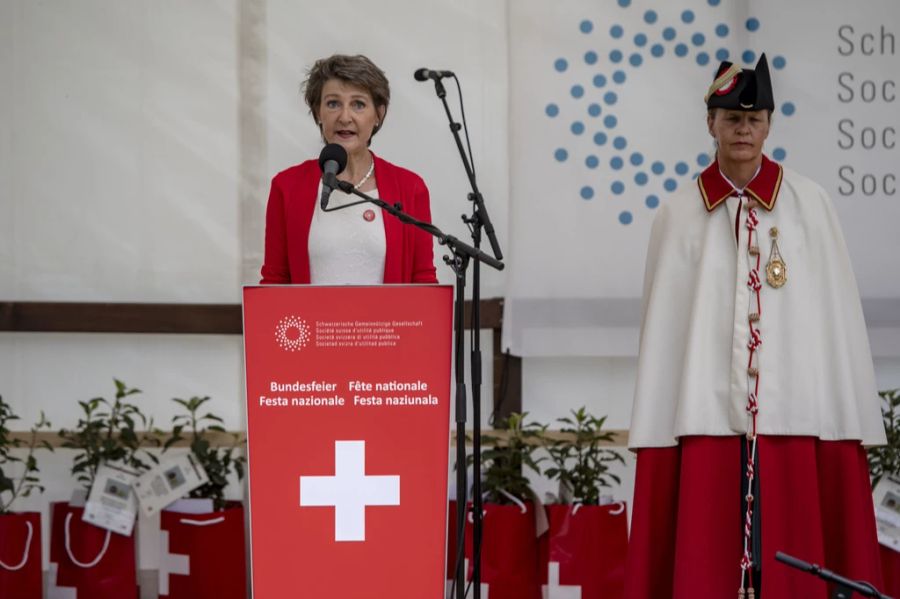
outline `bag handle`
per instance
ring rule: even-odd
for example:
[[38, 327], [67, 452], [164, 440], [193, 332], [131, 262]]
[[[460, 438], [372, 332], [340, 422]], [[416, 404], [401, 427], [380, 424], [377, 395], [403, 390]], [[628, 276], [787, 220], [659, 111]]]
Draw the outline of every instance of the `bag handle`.
[[[627, 505], [622, 501], [618, 501], [611, 504], [617, 506], [615, 510], [610, 509], [609, 513], [610, 515], [617, 516], [623, 514]], [[584, 504], [579, 502], [573, 504], [571, 515], [575, 516], [576, 514]]]
[[500, 488], [499, 492], [519, 507], [522, 514], [527, 513], [527, 508], [525, 504], [517, 497], [513, 495], [504, 489]]
[[208, 526], [217, 524], [221, 523], [225, 521], [225, 517], [223, 516], [217, 518], [208, 520], [199, 520], [184, 518], [180, 519], [180, 523], [195, 526]]
[[17, 571], [22, 569], [26, 564], [28, 560], [34, 531], [34, 528], [31, 522], [25, 522], [28, 530], [24, 553], [21, 562], [15, 566], [10, 566], [6, 564], [0, 559], [0, 567], [8, 571]]
[[87, 569], [95, 567], [102, 559], [105, 555], [109, 546], [111, 535], [111, 531], [107, 530], [105, 540], [102, 548], [100, 552], [94, 560], [88, 563], [82, 563], [74, 557], [71, 547], [70, 523], [73, 513], [69, 512], [66, 516], [64, 532], [65, 540], [65, 547], [67, 554], [70, 559], [76, 566]]
[[[469, 510], [467, 515], [468, 521], [470, 524], [474, 524], [474, 520], [473, 511]], [[482, 509], [482, 518], [483, 518], [488, 514], [487, 510]]]

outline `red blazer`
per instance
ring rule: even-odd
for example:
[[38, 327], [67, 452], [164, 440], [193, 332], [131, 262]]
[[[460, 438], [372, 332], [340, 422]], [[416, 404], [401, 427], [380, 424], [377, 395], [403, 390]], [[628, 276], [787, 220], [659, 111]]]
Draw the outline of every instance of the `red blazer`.
[[[321, 175], [317, 160], [310, 160], [279, 173], [273, 179], [266, 213], [265, 256], [261, 272], [263, 284], [310, 284], [310, 273], [308, 247], [308, 234], [318, 198], [316, 196]], [[382, 211], [386, 241], [384, 284], [413, 283], [438, 283], [433, 262], [433, 243], [432, 236]], [[429, 195], [425, 182], [416, 174], [379, 158], [373, 154], [379, 197], [391, 203], [400, 202], [404, 211], [419, 220], [431, 222]]]

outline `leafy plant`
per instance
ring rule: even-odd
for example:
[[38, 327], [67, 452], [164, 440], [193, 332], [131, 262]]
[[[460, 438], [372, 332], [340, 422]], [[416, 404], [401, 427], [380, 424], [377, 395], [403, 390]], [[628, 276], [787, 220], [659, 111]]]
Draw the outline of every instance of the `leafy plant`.
[[887, 439], [886, 445], [879, 447], [874, 447], [868, 450], [868, 457], [869, 467], [873, 488], [886, 475], [900, 476], [900, 389], [893, 389], [879, 392], [882, 402], [882, 412]]
[[117, 462], [138, 472], [148, 470], [152, 463], [158, 463], [158, 458], [141, 448], [142, 441], [150, 437], [139, 436], [139, 430], [150, 430], [152, 423], [129, 398], [142, 392], [135, 388], [130, 388], [122, 381], [114, 379], [116, 390], [115, 399], [111, 401], [98, 397], [85, 401], [78, 401], [84, 413], [74, 430], [61, 429], [59, 435], [64, 441], [61, 446], [81, 451], [75, 456], [71, 472], [89, 490], [95, 479], [98, 467], [105, 462]]
[[563, 426], [560, 430], [565, 436], [554, 441], [548, 449], [553, 466], [543, 472], [547, 477], [560, 482], [560, 502], [571, 497], [571, 502], [598, 506], [602, 489], [612, 487], [613, 483], [620, 484], [620, 478], [609, 471], [612, 463], [625, 464], [624, 459], [618, 451], [602, 447], [602, 443], [614, 441], [614, 433], [602, 430], [606, 417], [599, 418], [587, 413], [585, 406], [571, 412], [571, 416], [557, 419]]
[[540, 475], [539, 464], [543, 458], [535, 459], [533, 455], [542, 441], [546, 426], [535, 422], [525, 422], [528, 413], [511, 413], [504, 423], [504, 427], [482, 435], [486, 448], [482, 453], [483, 471], [482, 490], [487, 501], [500, 504], [511, 504], [510, 495], [524, 501], [530, 500], [533, 493], [523, 471], [525, 467]]
[[226, 434], [221, 418], [211, 413], [198, 417], [198, 411], [211, 397], [192, 397], [187, 400], [173, 398], [173, 400], [184, 408], [187, 413], [177, 415], [172, 419], [173, 427], [171, 437], [165, 442], [164, 449], [168, 449], [178, 442], [187, 439], [182, 433], [187, 429], [190, 433], [190, 451], [206, 471], [210, 482], [191, 491], [188, 497], [195, 498], [213, 498], [215, 510], [222, 510], [225, 506], [224, 492], [228, 482], [227, 478], [230, 471], [234, 471], [239, 480], [243, 479], [246, 457], [242, 455], [234, 455], [242, 439], [237, 435], [233, 435], [233, 444], [226, 447], [214, 446], [211, 438], [213, 433]]
[[[23, 447], [22, 441], [12, 437], [12, 433], [7, 427], [8, 422], [20, 419], [12, 411], [10, 405], [4, 402], [0, 395], [0, 514], [7, 513], [18, 497], [29, 497], [33, 491], [45, 491], [37, 475], [39, 471], [35, 451], [40, 447], [53, 451], [51, 446], [45, 441], [38, 441], [39, 430], [51, 427], [42, 411], [39, 422], [31, 428], [29, 440], [25, 446], [26, 454], [24, 458], [13, 455], [12, 451]], [[22, 473], [17, 477], [7, 475], [8, 469], [11, 464], [22, 464]]]

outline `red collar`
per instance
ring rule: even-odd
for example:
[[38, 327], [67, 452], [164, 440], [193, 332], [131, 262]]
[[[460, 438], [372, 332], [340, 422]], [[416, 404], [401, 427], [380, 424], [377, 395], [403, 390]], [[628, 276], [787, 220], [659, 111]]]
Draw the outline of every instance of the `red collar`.
[[[760, 170], [754, 179], [745, 187], [745, 192], [755, 199], [769, 211], [773, 209], [779, 192], [783, 174], [781, 165], [770, 160], [763, 154]], [[717, 160], [701, 173], [697, 180], [700, 193], [706, 208], [710, 212], [723, 203], [726, 198], [734, 194], [734, 189], [729, 181], [721, 174]]]

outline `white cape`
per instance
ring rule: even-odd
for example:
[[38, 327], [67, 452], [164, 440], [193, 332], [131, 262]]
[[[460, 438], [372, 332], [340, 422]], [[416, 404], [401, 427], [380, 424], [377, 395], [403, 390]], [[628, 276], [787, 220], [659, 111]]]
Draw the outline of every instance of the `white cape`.
[[[856, 439], [867, 445], [884, 444], [885, 437], [870, 350], [857, 287], [839, 223], [828, 196], [818, 184], [785, 168], [771, 213], [760, 206], [758, 236], [763, 266], [760, 327], [763, 342], [758, 352], [759, 384], [758, 434], [814, 436], [824, 440]], [[674, 446], [681, 435], [731, 435], [747, 433], [749, 305], [747, 238], [743, 211], [740, 223], [740, 248], [734, 235], [739, 199], [732, 196], [708, 213], [697, 185], [687, 186], [661, 207], [653, 225], [646, 265], [639, 363], [629, 442], [630, 448]], [[765, 284], [765, 266], [771, 250], [770, 227], [778, 227], [778, 245], [787, 269], [787, 284], [777, 289]]]

